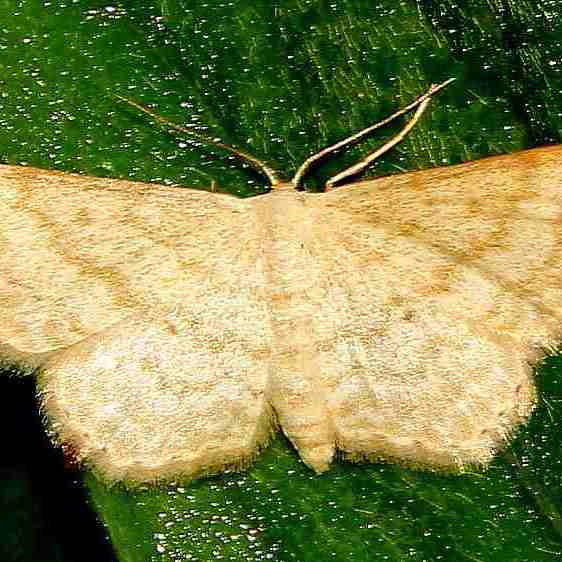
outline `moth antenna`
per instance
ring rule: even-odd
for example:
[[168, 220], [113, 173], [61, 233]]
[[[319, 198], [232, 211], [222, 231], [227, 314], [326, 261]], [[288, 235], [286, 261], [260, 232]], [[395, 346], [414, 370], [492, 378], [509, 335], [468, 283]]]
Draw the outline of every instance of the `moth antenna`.
[[339, 173], [329, 178], [325, 185], [325, 191], [329, 191], [333, 189], [335, 185], [350, 176], [356, 175], [362, 171], [383, 154], [392, 148], [403, 140], [415, 125], [421, 116], [425, 111], [430, 102], [430, 98], [426, 98], [418, 107], [414, 115], [403, 128], [400, 132], [380, 147], [355, 164], [345, 169]]
[[272, 188], [281, 183], [277, 172], [256, 157], [228, 144], [216, 141], [210, 137], [179, 125], [156, 113], [132, 100], [116, 94], [113, 94], [119, 99], [125, 102], [151, 117], [157, 122], [168, 127], [173, 130], [187, 135], [208, 144], [229, 152], [241, 160], [249, 165], [267, 178]]
[[[455, 80], [455, 78], [451, 78], [438, 85], [432, 85], [427, 92], [408, 105], [392, 114], [388, 117], [368, 127], [357, 132], [334, 144], [323, 149], [307, 158], [299, 168], [291, 181], [295, 188], [299, 187], [303, 177], [314, 163], [324, 158], [333, 152], [346, 147], [357, 142], [377, 129], [389, 123], [395, 119], [405, 114], [428, 101], [435, 94]], [[377, 155], [377, 157], [402, 140], [402, 138], [390, 146], [386, 142], [384, 151]], [[335, 176], [328, 181], [334, 183]], [[424, 104], [424, 109], [428, 105]], [[368, 162], [372, 162], [374, 158]], [[350, 169], [349, 168], [341, 174]]]

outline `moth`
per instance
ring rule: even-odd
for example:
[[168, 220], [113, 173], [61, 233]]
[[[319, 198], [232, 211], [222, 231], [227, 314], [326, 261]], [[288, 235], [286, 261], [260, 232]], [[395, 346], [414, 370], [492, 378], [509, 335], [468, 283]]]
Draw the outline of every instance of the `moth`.
[[[38, 374], [38, 392], [53, 440], [76, 451], [80, 459], [110, 481], [151, 482], [176, 477], [192, 478], [248, 465], [279, 428], [309, 467], [319, 473], [327, 470], [336, 453], [352, 461], [396, 461], [418, 467], [453, 469], [486, 464], [532, 411], [536, 400], [532, 368], [546, 353], [555, 353], [562, 340], [562, 209], [561, 146], [550, 146], [458, 165], [356, 182], [332, 189], [359, 172], [405, 136], [446, 81], [388, 118], [308, 158], [290, 181], [281, 181], [277, 172], [254, 157], [226, 144], [216, 143], [261, 172], [271, 183], [270, 193], [245, 200], [214, 193], [4, 165], [0, 167], [0, 363], [6, 369]], [[324, 194], [296, 190], [310, 167], [333, 151], [342, 149], [394, 118], [416, 109], [401, 133], [354, 166], [329, 180]]]

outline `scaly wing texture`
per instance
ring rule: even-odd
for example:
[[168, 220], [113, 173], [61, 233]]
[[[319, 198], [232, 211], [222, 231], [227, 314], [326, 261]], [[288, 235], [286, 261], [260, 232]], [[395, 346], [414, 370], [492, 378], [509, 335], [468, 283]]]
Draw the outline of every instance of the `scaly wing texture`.
[[[390, 177], [341, 188], [324, 196], [308, 196], [316, 272], [315, 311], [309, 323], [309, 348], [316, 371], [315, 393], [322, 406], [317, 418], [324, 418], [324, 444], [316, 443], [314, 451], [301, 442], [302, 455], [317, 469], [324, 470], [335, 445], [351, 459], [397, 458], [418, 465], [450, 467], [486, 463], [516, 426], [529, 415], [535, 400], [531, 366], [547, 352], [554, 352], [562, 338], [562, 179], [559, 175], [562, 147], [552, 147], [445, 168]], [[299, 416], [299, 408], [293, 407], [285, 413], [294, 422]]]
[[[258, 319], [249, 317], [250, 306], [235, 307], [233, 303], [225, 303], [231, 309], [211, 312], [194, 317], [184, 312], [174, 311], [166, 315], [133, 316], [63, 351], [48, 362], [40, 376], [41, 398], [56, 440], [109, 480], [156, 481], [179, 476], [191, 478], [230, 468], [239, 468], [251, 460], [266, 442], [274, 429], [271, 409], [268, 400], [267, 331], [255, 337], [247, 331], [248, 324], [256, 325]], [[239, 329], [234, 333], [228, 330], [234, 315]], [[260, 312], [257, 305], [252, 313]]]
[[251, 242], [255, 234], [247, 203], [232, 197], [178, 188], [80, 176], [13, 166], [0, 166], [0, 308], [4, 316], [0, 328], [0, 341], [23, 351], [40, 352], [68, 345], [95, 333], [134, 312], [158, 309], [167, 310], [179, 303], [198, 302], [198, 295], [211, 293], [219, 288], [222, 295], [236, 293], [235, 285], [248, 277], [241, 272], [246, 260], [255, 261], [248, 254], [256, 251]]
[[263, 297], [262, 244], [252, 208], [247, 202], [226, 196], [170, 187], [77, 176], [18, 167], [0, 166], [0, 343], [27, 353], [59, 349], [43, 368], [40, 385], [43, 405], [56, 438], [111, 479], [152, 480], [179, 472], [191, 476], [246, 462], [268, 438], [272, 423], [271, 410], [265, 398], [268, 369], [263, 364], [270, 348], [270, 330]]
[[[318, 472], [327, 469], [337, 448], [353, 459], [393, 458], [423, 466], [459, 467], [488, 461], [517, 424], [526, 419], [536, 401], [531, 366], [560, 343], [562, 319], [561, 231], [562, 187], [557, 171], [562, 149], [557, 147], [357, 184], [323, 196], [280, 191], [245, 203], [189, 192], [171, 202], [170, 187], [142, 197], [127, 195], [121, 182], [114, 191], [106, 179], [90, 194], [86, 183], [76, 190], [74, 177], [63, 177], [49, 197], [30, 189], [28, 200], [14, 189], [2, 198], [23, 215], [11, 223], [11, 213], [4, 213], [2, 232], [22, 236], [17, 247], [25, 259], [5, 241], [3, 303], [15, 316], [2, 337], [20, 350], [51, 349], [61, 337], [49, 322], [56, 318], [72, 345], [49, 360], [42, 374], [43, 400], [59, 439], [69, 443], [111, 479], [151, 480], [175, 475], [196, 476], [245, 463], [266, 441], [276, 420], [308, 464]], [[120, 299], [106, 297], [118, 275], [143, 282], [118, 285]], [[45, 263], [49, 275], [38, 278], [30, 262]], [[69, 273], [59, 273], [58, 267], [70, 266]], [[29, 298], [43, 308], [35, 312]], [[243, 242], [231, 240], [233, 230]]]

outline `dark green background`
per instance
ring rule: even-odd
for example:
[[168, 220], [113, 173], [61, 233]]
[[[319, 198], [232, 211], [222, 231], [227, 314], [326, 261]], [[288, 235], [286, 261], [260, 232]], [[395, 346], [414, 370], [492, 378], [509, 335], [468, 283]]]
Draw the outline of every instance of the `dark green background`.
[[[309, 153], [381, 118], [422, 93], [432, 83], [454, 76], [458, 80], [439, 96], [409, 138], [368, 172], [373, 176], [437, 166], [559, 141], [562, 124], [562, 1], [476, 0], [470, 2], [395, 0], [184, 1], [52, 2], [0, 0], [0, 161], [64, 170], [206, 188], [216, 179], [221, 189], [247, 196], [265, 190], [264, 180], [218, 151], [167, 134], [113, 96], [115, 92], [150, 106], [166, 117], [248, 150], [290, 175]], [[60, 454], [49, 449], [38, 425], [31, 382], [0, 379], [4, 453], [2, 457], [0, 560], [44, 562], [118, 559], [127, 562], [195, 560], [358, 561], [390, 560], [559, 561], [562, 551], [561, 492], [562, 358], [551, 358], [538, 372], [541, 406], [510, 448], [485, 473], [445, 476], [382, 465], [352, 466], [338, 462], [326, 476], [314, 477], [281, 438], [246, 473], [130, 493], [117, 487], [110, 489], [92, 477], [63, 469]], [[307, 182], [309, 190], [397, 130], [392, 127], [316, 169]], [[110, 534], [116, 555], [102, 538]]]

